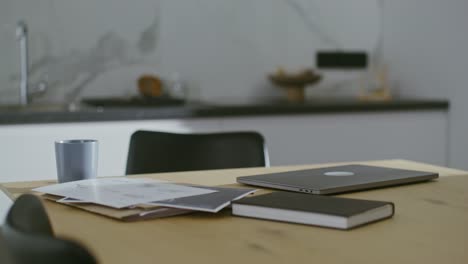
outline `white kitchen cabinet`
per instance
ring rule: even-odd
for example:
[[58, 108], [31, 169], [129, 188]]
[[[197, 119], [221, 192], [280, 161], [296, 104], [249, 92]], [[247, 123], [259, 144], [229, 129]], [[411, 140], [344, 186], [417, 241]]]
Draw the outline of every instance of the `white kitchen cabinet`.
[[442, 165], [447, 165], [447, 122], [447, 111], [404, 111], [400, 112], [371, 112], [346, 114], [342, 113], [237, 117], [221, 118], [203, 118], [139, 121], [65, 123], [22, 125], [0, 125], [0, 157], [1, 167], [0, 182], [51, 179], [56, 177], [54, 146], [56, 140], [79, 138], [91, 138], [99, 140], [99, 176], [115, 176], [124, 174], [130, 135], [137, 129], [142, 129], [177, 132], [206, 132], [240, 130], [256, 130], [264, 135], [270, 155], [271, 165], [307, 164], [314, 163], [402, 158]]
[[89, 138], [99, 140], [99, 153], [98, 176], [117, 176], [124, 175], [130, 135], [135, 131], [139, 129], [180, 132], [200, 132], [219, 131], [219, 121], [212, 119], [192, 119], [188, 120], [170, 120], [138, 121], [71, 123], [37, 124], [25, 125], [0, 125], [0, 157], [1, 167], [0, 182], [51, 179], [56, 178], [54, 141], [66, 139]]
[[224, 118], [222, 124], [223, 130], [253, 130], [261, 132], [264, 136], [269, 150], [271, 165], [305, 164], [331, 162], [385, 159], [407, 159], [441, 165], [447, 165], [447, 121], [447, 111], [417, 111], [415, 112], [386, 112], [338, 114], [280, 116], [241, 118]]

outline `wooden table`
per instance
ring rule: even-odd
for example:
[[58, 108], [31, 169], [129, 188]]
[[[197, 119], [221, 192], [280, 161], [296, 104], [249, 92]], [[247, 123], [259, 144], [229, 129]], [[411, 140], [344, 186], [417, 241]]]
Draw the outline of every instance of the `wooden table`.
[[[389, 160], [385, 161], [361, 162], [354, 163], [440, 172], [441, 178], [434, 182], [422, 183], [342, 195], [347, 197], [393, 201], [396, 206], [396, 213], [393, 218], [349, 231], [345, 231], [302, 225], [236, 217], [230, 216], [230, 209], [217, 214], [198, 213], [169, 218], [127, 223], [114, 220], [48, 201], [45, 204], [55, 230], [58, 235], [74, 239], [86, 244], [102, 263], [291, 263], [407, 263], [468, 263], [468, 172], [456, 170], [403, 160]], [[237, 176], [327, 166], [331, 164], [301, 166], [208, 171], [155, 174], [148, 174], [143, 176], [187, 183], [212, 185], [233, 184]], [[18, 195], [47, 182], [4, 183], [4, 188], [14, 195]]]

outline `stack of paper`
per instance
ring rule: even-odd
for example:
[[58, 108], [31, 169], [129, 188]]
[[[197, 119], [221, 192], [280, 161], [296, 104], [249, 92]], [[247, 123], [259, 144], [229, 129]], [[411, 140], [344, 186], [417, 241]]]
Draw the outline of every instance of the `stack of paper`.
[[[114, 178], [101, 178], [99, 179], [94, 179], [70, 182], [42, 187], [34, 189], [34, 191], [60, 196], [70, 199], [69, 202], [82, 202], [98, 204], [119, 209], [138, 205], [150, 202], [177, 198], [204, 194], [216, 192], [215, 190], [206, 189], [168, 183], [168, 182], [150, 179]], [[62, 202], [68, 202], [65, 198]]]
[[191, 212], [193, 210], [209, 212], [217, 212], [229, 205], [234, 200], [239, 199], [253, 193], [256, 189], [247, 189], [212, 187], [175, 184], [164, 181], [151, 179], [117, 178], [101, 178], [70, 182], [42, 187], [33, 190], [47, 194], [46, 198], [80, 208], [89, 211], [124, 220], [128, 219], [147, 218], [151, 216], [161, 217]]

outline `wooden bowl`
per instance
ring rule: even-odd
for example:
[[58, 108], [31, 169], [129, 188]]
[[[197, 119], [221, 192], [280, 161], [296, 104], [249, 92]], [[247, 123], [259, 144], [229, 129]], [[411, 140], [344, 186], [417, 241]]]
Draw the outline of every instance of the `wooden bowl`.
[[269, 80], [276, 85], [280, 87], [297, 87], [301, 86], [302, 87], [313, 84], [317, 83], [322, 80], [322, 76], [313, 72], [312, 70], [308, 69], [297, 73], [285, 73], [281, 71], [273, 74], [269, 74]]
[[275, 74], [271, 74], [268, 76], [270, 81], [274, 84], [286, 90], [286, 96], [288, 101], [294, 103], [300, 103], [305, 101], [305, 88], [309, 85], [318, 83], [322, 78], [322, 76], [313, 72], [312, 70], [308, 69], [302, 71], [297, 73], [286, 73], [280, 69]]

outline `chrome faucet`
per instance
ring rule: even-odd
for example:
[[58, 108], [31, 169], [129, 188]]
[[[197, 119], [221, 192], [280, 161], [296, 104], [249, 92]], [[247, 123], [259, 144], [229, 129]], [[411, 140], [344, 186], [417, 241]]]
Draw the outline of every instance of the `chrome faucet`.
[[30, 103], [31, 95], [43, 93], [47, 90], [47, 83], [44, 81], [39, 82], [36, 86], [34, 90], [30, 91], [29, 88], [29, 65], [28, 42], [28, 29], [27, 25], [25, 21], [18, 21], [16, 29], [16, 37], [19, 44], [20, 56], [20, 90], [19, 94], [20, 98], [19, 101], [20, 105], [26, 106]]

